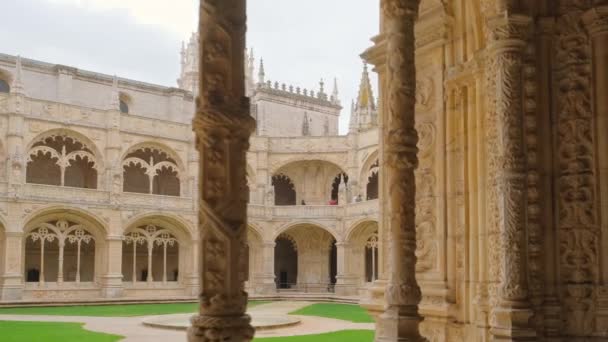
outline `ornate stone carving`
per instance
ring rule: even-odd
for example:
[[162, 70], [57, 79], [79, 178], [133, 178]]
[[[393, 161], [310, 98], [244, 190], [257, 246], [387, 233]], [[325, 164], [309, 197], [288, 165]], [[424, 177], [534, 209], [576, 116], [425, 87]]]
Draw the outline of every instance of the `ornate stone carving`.
[[392, 341], [397, 340], [424, 341], [419, 332], [419, 324], [422, 319], [418, 313], [418, 305], [421, 300], [421, 292], [416, 280], [416, 236], [415, 211], [416, 185], [414, 172], [418, 165], [417, 149], [418, 135], [415, 127], [416, 81], [414, 23], [418, 14], [419, 0], [381, 0], [381, 7], [385, 28], [387, 50], [386, 111], [385, 135], [387, 136], [384, 155], [387, 180], [390, 187], [388, 191], [389, 235], [389, 279], [386, 292], [387, 309], [380, 317], [377, 326], [376, 341]]
[[[499, 302], [493, 313], [492, 334], [498, 338], [509, 338], [516, 335], [533, 337], [536, 333], [530, 329], [528, 319], [532, 314], [528, 300], [527, 252], [526, 231], [526, 211], [525, 202], [527, 190], [527, 165], [524, 142], [523, 81], [522, 77], [523, 59], [523, 50], [530, 22], [530, 18], [517, 16], [506, 16], [493, 19], [489, 25], [489, 35], [491, 47], [489, 82], [495, 84], [491, 91], [488, 115], [492, 117], [488, 122], [487, 132], [489, 151], [489, 159], [488, 163], [490, 187], [488, 214], [492, 223], [497, 229], [489, 239], [490, 264], [497, 263], [490, 268], [490, 274], [494, 280], [499, 280], [498, 296]], [[497, 236], [499, 242], [496, 247], [494, 240]]]
[[246, 152], [249, 147], [249, 137], [255, 128], [255, 123], [249, 114], [250, 106], [245, 94], [244, 67], [245, 33], [245, 16], [246, 8], [244, 0], [202, 0], [200, 7], [200, 96], [197, 102], [197, 111], [193, 124], [200, 156], [201, 179], [199, 185], [200, 200], [201, 260], [201, 279], [200, 314], [192, 319], [192, 326], [187, 334], [190, 342], [251, 341], [254, 331], [250, 324], [250, 317], [246, 315], [247, 295], [244, 289], [248, 265], [246, 243], [248, 190], [246, 176]]

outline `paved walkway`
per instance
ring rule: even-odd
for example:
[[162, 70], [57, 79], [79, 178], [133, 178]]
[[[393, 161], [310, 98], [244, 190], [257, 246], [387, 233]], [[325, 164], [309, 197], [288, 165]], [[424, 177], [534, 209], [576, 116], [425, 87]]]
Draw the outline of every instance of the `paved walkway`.
[[[147, 317], [94, 317], [72, 316], [41, 316], [19, 315], [0, 315], [0, 320], [19, 321], [71, 322], [85, 323], [85, 329], [92, 331], [101, 332], [125, 336], [122, 342], [145, 342], [186, 341], [186, 332], [143, 326], [142, 321]], [[374, 330], [374, 323], [354, 323], [340, 320], [308, 316], [295, 316], [301, 319], [301, 323], [295, 326], [257, 332], [255, 337], [271, 337], [315, 334], [345, 330]], [[286, 314], [311, 304], [313, 302], [275, 302], [256, 306], [249, 310], [261, 313]]]

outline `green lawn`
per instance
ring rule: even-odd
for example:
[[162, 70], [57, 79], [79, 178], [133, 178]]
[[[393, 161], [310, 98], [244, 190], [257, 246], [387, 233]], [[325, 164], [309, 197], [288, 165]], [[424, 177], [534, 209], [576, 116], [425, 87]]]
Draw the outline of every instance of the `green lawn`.
[[82, 323], [68, 323], [46, 322], [26, 322], [0, 321], [0, 340], [3, 342], [21, 342], [25, 341], [34, 342], [79, 342], [83, 341], [92, 342], [113, 342], [121, 340], [122, 336], [93, 332], [84, 329]]
[[322, 317], [339, 319], [359, 323], [373, 323], [373, 320], [364, 309], [357, 305], [328, 303], [316, 303], [290, 313], [294, 315], [301, 315]]
[[[127, 317], [157, 315], [185, 313], [193, 313], [197, 311], [198, 307], [198, 303], [169, 303], [165, 304], [127, 304], [105, 305], [69, 306], [43, 307], [0, 308], [0, 315], [4, 314], [23, 315], [41, 315], [64, 316], [79, 316], [102, 317]], [[268, 303], [263, 301], [250, 301], [248, 307]]]
[[254, 342], [276, 341], [277, 342], [372, 342], [374, 338], [374, 331], [368, 330], [346, 330], [337, 332], [323, 334], [283, 337], [255, 338]]

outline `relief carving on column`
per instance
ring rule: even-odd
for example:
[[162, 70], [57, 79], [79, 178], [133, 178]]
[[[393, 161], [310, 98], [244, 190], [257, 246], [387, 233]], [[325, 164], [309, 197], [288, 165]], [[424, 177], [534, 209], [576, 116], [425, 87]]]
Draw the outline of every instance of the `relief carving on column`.
[[416, 266], [416, 272], [424, 272], [436, 269], [437, 261], [436, 218], [436, 205], [434, 196], [436, 187], [436, 178], [434, 174], [435, 166], [436, 130], [434, 123], [428, 122], [421, 122], [416, 125], [419, 136], [419, 140], [418, 145], [420, 149], [419, 156], [419, 167], [416, 171], [416, 213], [417, 247], [416, 255], [418, 259]]
[[201, 83], [196, 115], [192, 123], [200, 156], [201, 178], [199, 183], [201, 248], [201, 281], [200, 314], [194, 317], [188, 334], [190, 342], [251, 341], [254, 331], [250, 324], [250, 317], [245, 314], [247, 303], [247, 294], [244, 290], [244, 283], [248, 275], [247, 230], [247, 205], [249, 193], [246, 176], [246, 152], [249, 147], [249, 138], [256, 124], [249, 114], [249, 102], [245, 95], [244, 83], [245, 15], [245, 0], [202, 0], [200, 10], [200, 32], [201, 58], [200, 75]]
[[387, 48], [386, 110], [385, 133], [386, 138], [382, 154], [387, 179], [388, 189], [386, 196], [389, 219], [388, 233], [389, 237], [388, 251], [389, 267], [389, 279], [385, 294], [387, 304], [385, 313], [380, 316], [377, 325], [376, 341], [393, 341], [397, 340], [426, 341], [419, 333], [419, 324], [422, 319], [418, 312], [418, 305], [421, 300], [421, 292], [416, 279], [416, 190], [415, 171], [418, 166], [418, 134], [415, 127], [416, 81], [414, 23], [418, 14], [419, 0], [382, 0], [381, 5]]
[[533, 315], [529, 303], [527, 244], [526, 200], [527, 192], [527, 164], [524, 141], [523, 80], [523, 54], [530, 28], [530, 17], [515, 15], [505, 15], [490, 20], [489, 25], [490, 50], [488, 68], [488, 83], [492, 84], [488, 106], [486, 126], [488, 153], [488, 216], [490, 225], [488, 231], [489, 276], [493, 284], [489, 287], [493, 305], [492, 330], [493, 335], [502, 338], [509, 338], [516, 335], [534, 337], [536, 332], [530, 330], [529, 318]]
[[591, 101], [591, 51], [590, 42], [581, 18], [588, 5], [578, 1], [563, 1], [560, 5], [556, 28], [557, 34], [555, 47], [554, 86], [557, 92], [555, 96], [556, 141], [557, 179], [557, 192], [559, 263], [559, 269], [562, 299], [564, 304], [565, 334], [572, 336], [587, 336], [594, 331], [593, 321], [596, 307], [594, 285], [598, 282], [599, 252], [599, 225], [597, 211], [596, 177], [594, 123]]

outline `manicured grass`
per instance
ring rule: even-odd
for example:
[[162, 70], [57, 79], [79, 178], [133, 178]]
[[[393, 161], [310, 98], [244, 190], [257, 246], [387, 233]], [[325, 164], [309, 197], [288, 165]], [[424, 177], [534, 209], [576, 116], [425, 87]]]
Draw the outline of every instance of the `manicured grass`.
[[374, 331], [370, 330], [345, 330], [343, 331], [314, 335], [308, 335], [283, 337], [256, 338], [252, 341], [257, 342], [273, 341], [280, 342], [372, 342], [374, 338]]
[[0, 321], [0, 340], [4, 342], [21, 342], [25, 341], [40, 342], [79, 342], [83, 341], [92, 342], [113, 342], [121, 340], [122, 336], [93, 332], [84, 329], [82, 323], [66, 323], [48, 322]]
[[356, 305], [328, 303], [316, 303], [290, 313], [294, 315], [301, 315], [322, 317], [339, 319], [359, 323], [373, 323], [373, 320], [364, 309]]
[[[168, 303], [166, 304], [129, 304], [73, 306], [43, 307], [0, 308], [0, 315], [6, 314], [19, 315], [41, 315], [64, 316], [79, 316], [102, 317], [127, 317], [157, 315], [185, 313], [193, 313], [197, 311], [198, 307], [198, 303]], [[257, 305], [268, 303], [263, 301], [252, 301], [248, 303], [250, 308]]]

